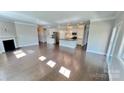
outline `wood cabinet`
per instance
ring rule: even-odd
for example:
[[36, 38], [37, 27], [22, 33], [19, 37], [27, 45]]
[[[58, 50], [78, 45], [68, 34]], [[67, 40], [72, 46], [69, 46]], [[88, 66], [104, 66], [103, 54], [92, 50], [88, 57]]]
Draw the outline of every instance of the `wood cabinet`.
[[77, 45], [79, 45], [83, 46], [84, 33], [84, 29], [85, 25], [78, 25], [77, 30], [78, 28], [77, 33]]

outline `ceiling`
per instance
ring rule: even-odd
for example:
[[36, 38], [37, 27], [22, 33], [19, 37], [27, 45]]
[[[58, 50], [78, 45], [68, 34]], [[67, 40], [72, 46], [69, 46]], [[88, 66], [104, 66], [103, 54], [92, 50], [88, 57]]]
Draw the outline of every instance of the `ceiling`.
[[110, 19], [115, 18], [117, 16], [118, 12], [112, 11], [17, 11], [9, 12], [5, 11], [7, 12], [0, 12], [0, 19], [11, 21], [15, 21], [14, 22], [18, 21], [30, 23], [45, 25], [49, 26], [55, 24], [62, 24], [74, 22], [78, 22], [90, 20], [95, 20]]

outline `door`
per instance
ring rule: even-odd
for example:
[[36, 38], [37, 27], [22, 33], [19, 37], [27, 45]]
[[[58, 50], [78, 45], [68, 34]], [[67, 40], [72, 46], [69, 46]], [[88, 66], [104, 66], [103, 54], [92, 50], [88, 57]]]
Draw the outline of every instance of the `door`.
[[54, 32], [55, 40], [55, 44], [57, 44], [58, 46], [59, 42], [59, 32]]

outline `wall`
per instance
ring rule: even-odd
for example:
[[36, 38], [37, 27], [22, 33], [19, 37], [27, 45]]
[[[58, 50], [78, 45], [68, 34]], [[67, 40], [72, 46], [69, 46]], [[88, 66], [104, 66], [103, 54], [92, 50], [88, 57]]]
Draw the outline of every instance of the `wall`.
[[27, 24], [23, 23], [25, 24], [21, 23], [15, 23], [16, 29], [17, 39], [17, 43], [18, 47], [28, 46], [33, 45], [38, 45], [38, 37], [37, 30], [37, 26], [32, 24]]
[[100, 21], [92, 22], [91, 21], [89, 30], [88, 45], [87, 50], [88, 52], [92, 52], [104, 55], [106, 55], [108, 47], [108, 45], [110, 38], [112, 30], [113, 24], [113, 20], [109, 20], [107, 21]]
[[0, 37], [15, 37], [16, 35], [15, 27], [14, 23], [10, 22], [1, 22], [0, 20]]

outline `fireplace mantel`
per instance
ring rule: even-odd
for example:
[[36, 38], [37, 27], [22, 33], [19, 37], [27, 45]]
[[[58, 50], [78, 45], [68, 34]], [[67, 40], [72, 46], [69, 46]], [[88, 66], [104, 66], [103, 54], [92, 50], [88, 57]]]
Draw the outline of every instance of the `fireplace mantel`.
[[0, 36], [0, 40], [2, 39], [6, 39], [17, 38], [14, 36]]

